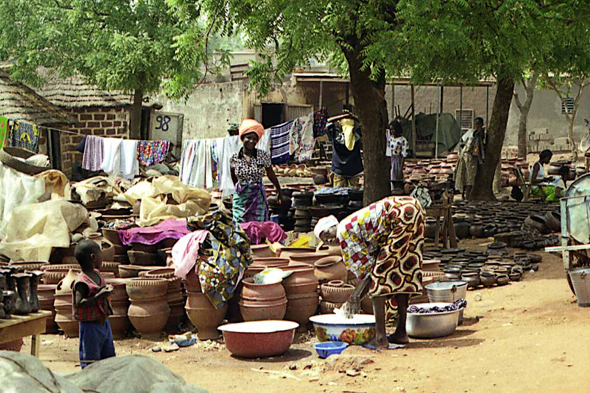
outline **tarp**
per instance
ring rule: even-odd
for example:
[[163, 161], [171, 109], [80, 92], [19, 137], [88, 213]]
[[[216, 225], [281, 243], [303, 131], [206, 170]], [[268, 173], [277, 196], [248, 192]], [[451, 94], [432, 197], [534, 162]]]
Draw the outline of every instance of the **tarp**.
[[[460, 140], [462, 134], [461, 129], [454, 116], [449, 113], [443, 113], [439, 115], [438, 144], [438, 151], [439, 155], [451, 151]], [[423, 140], [432, 142], [436, 142], [436, 114], [429, 115], [422, 113], [417, 113], [416, 118], [417, 140]], [[408, 140], [410, 148], [414, 149], [412, 137], [412, 122], [408, 120], [403, 122], [402, 126], [404, 131], [404, 137]]]

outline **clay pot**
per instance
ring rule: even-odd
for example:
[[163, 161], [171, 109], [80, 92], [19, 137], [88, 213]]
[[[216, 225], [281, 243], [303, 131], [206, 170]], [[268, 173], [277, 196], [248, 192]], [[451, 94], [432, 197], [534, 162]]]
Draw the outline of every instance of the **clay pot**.
[[115, 278], [110, 278], [105, 280], [106, 283], [112, 285], [114, 289], [110, 296], [111, 302], [119, 301], [123, 300], [126, 301], [130, 300], [126, 290], [127, 279]]
[[289, 258], [292, 262], [304, 263], [309, 265], [313, 265], [318, 260], [329, 256], [329, 254], [325, 253], [308, 252], [306, 253], [298, 253], [290, 255]]
[[492, 287], [496, 282], [496, 276], [495, 274], [491, 275], [485, 275], [481, 274], [480, 277], [481, 283], [486, 287]]
[[316, 249], [316, 253], [326, 253], [330, 255], [331, 256], [341, 256], [342, 252], [340, 246], [334, 246], [330, 245], [320, 244]]
[[242, 280], [243, 286], [241, 294], [241, 298], [249, 300], [258, 301], [266, 301], [277, 300], [285, 298], [286, 294], [285, 290], [281, 282], [272, 284], [254, 284], [252, 277]]
[[427, 271], [438, 272], [440, 271], [440, 260], [434, 259], [432, 260], [424, 260], [423, 263], [423, 271]]
[[120, 240], [118, 230], [112, 229], [102, 228], [103, 237], [114, 245], [121, 246], [122, 244]]
[[72, 317], [72, 297], [71, 293], [63, 294], [56, 294], [55, 297], [54, 306], [56, 313], [55, 318], [55, 322], [58, 326], [60, 330], [64, 331], [66, 337], [78, 337], [79, 329], [79, 323]]
[[206, 340], [217, 339], [220, 335], [217, 329], [224, 319], [228, 308], [227, 304], [218, 309], [216, 309], [205, 294], [194, 292], [188, 292], [187, 305], [186, 303], [185, 309], [188, 317], [191, 322], [198, 330], [197, 336], [201, 340]]
[[10, 266], [19, 268], [20, 271], [25, 271], [42, 270], [44, 267], [49, 265], [49, 262], [13, 262], [8, 265]]
[[463, 273], [461, 276], [461, 280], [467, 282], [468, 289], [469, 288], [475, 288], [479, 286], [480, 284], [480, 280], [479, 273], [475, 272], [470, 272], [468, 273]]
[[103, 239], [99, 244], [100, 244], [103, 255], [103, 260], [107, 261], [111, 261], [114, 259], [115, 255], [115, 250], [114, 245], [110, 242], [106, 240]]
[[285, 315], [287, 307], [287, 299], [284, 298], [276, 300], [262, 301], [253, 301], [242, 298], [239, 303], [241, 313], [245, 321], [270, 320], [282, 320]]
[[103, 272], [109, 272], [115, 274], [115, 277], [118, 277], [119, 273], [119, 268], [120, 263], [117, 262], [103, 261], [100, 271]]
[[2, 302], [5, 313], [5, 317], [9, 317], [14, 312], [16, 305], [16, 297], [17, 295], [15, 291], [9, 290], [6, 290], [2, 291]]
[[23, 337], [15, 340], [3, 343], [0, 344], [0, 351], [20, 352], [24, 343]]
[[454, 223], [454, 227], [456, 235], [459, 239], [465, 239], [469, 237], [470, 233], [470, 226], [468, 222], [463, 221], [461, 222], [456, 222]]
[[364, 314], [368, 314], [373, 315], [374, 313], [374, 311], [371, 299], [368, 295], [361, 299], [361, 308]]
[[157, 253], [157, 249], [158, 249], [156, 245], [148, 245], [137, 243], [132, 243], [131, 246], [133, 251], [137, 251], [147, 253], [153, 254]]
[[285, 258], [263, 257], [254, 257], [253, 259], [254, 261], [253, 266], [262, 266], [271, 268], [277, 268], [284, 267], [289, 265], [290, 260]]
[[355, 287], [351, 285], [345, 284], [341, 286], [333, 286], [329, 283], [327, 284], [322, 284], [320, 288], [322, 297], [323, 300], [334, 303], [344, 303], [348, 301]]
[[292, 295], [287, 298], [287, 308], [284, 319], [299, 323], [299, 330], [301, 331], [306, 330], [306, 326], [309, 321], [309, 318], [315, 314], [317, 310], [319, 302], [319, 297], [317, 292], [309, 292], [311, 293], [296, 294]]
[[320, 283], [323, 283], [335, 280], [339, 280], [346, 281], [348, 272], [342, 260], [342, 256], [329, 256], [321, 259], [314, 263], [315, 270], [314, 273], [318, 279]]
[[131, 301], [140, 300], [158, 299], [164, 297], [168, 288], [168, 283], [166, 279], [152, 278], [132, 278], [126, 282], [126, 290]]
[[309, 253], [313, 252], [313, 249], [307, 248], [284, 247], [283, 247], [282, 247], [277, 250], [277, 257], [286, 258], [290, 258], [292, 255]]
[[189, 272], [183, 282], [185, 289], [190, 292], [201, 292], [201, 288], [199, 279], [196, 273], [194, 268], [189, 271]]
[[131, 304], [128, 310], [128, 316], [134, 328], [141, 334], [152, 334], [161, 332], [164, 328], [170, 314], [170, 309], [164, 297], [146, 300], [131, 300]]
[[14, 314], [19, 315], [25, 315], [29, 314], [32, 310], [31, 304], [29, 302], [29, 282], [32, 275], [25, 273], [19, 273], [14, 275], [14, 277], [16, 280], [17, 289], [16, 306]]
[[332, 314], [334, 313], [334, 309], [342, 307], [343, 303], [335, 303], [329, 302], [322, 300], [319, 306], [321, 315], [322, 314]]
[[524, 225], [538, 230], [540, 233], [544, 234], [549, 233], [549, 230], [546, 223], [545, 217], [538, 215], [531, 215], [526, 218]]
[[484, 227], [481, 221], [473, 221], [470, 227], [470, 235], [473, 237], [479, 238], [483, 238], [484, 236]]
[[291, 265], [281, 269], [285, 271], [292, 271], [291, 275], [285, 278], [282, 283], [285, 289], [287, 297], [294, 295], [316, 292], [319, 282], [317, 278], [314, 274], [314, 268], [306, 264], [291, 264]]
[[57, 285], [56, 291], [56, 295], [59, 294], [68, 293], [66, 294], [71, 294], [72, 290], [72, 286], [77, 277], [78, 274], [79, 273], [73, 270], [70, 270], [67, 274]]
[[561, 230], [561, 216], [559, 213], [551, 211], [546, 213], [545, 217], [545, 221], [548, 229], [552, 232], [560, 232]]
[[127, 253], [131, 265], [142, 266], [155, 266], [159, 264], [158, 254], [154, 253], [150, 253], [142, 251], [129, 250]]
[[152, 278], [170, 279], [175, 277], [174, 275], [175, 269], [173, 268], [166, 267], [162, 268], [158, 268], [145, 272], [145, 277]]
[[123, 315], [110, 315], [108, 319], [111, 326], [111, 330], [114, 338], [121, 338], [125, 337], [127, 332], [130, 330], [132, 325], [127, 314]]
[[508, 284], [509, 280], [509, 276], [506, 274], [499, 274], [496, 279], [496, 282], [498, 286], [502, 286]]
[[29, 284], [29, 292], [28, 296], [29, 296], [28, 300], [31, 307], [31, 312], [35, 313], [39, 311], [40, 307], [38, 295], [38, 291], [37, 293], [40, 277], [44, 274], [39, 271], [35, 271], [30, 273]]
[[148, 271], [153, 270], [153, 267], [136, 266], [132, 265], [119, 265], [119, 277], [122, 278], [129, 278], [138, 277], [140, 271]]
[[273, 256], [272, 252], [268, 244], [261, 244], [257, 245], [251, 245], [251, 250], [254, 258], [258, 257], [261, 258], [268, 258]]
[[[78, 265], [78, 269], [57, 269], [45, 270], [45, 273], [43, 277], [43, 282], [46, 284], [53, 285], [58, 283], [64, 279], [68, 274], [71, 270], [77, 275], [81, 271]], [[55, 266], [61, 266], [60, 264]], [[72, 265], [66, 265], [69, 266], [74, 266]]]
[[186, 317], [185, 304], [184, 300], [183, 300], [175, 304], [168, 304], [171, 310], [170, 315], [164, 329], [167, 333], [171, 334], [176, 333], [179, 329], [180, 324], [184, 322]]

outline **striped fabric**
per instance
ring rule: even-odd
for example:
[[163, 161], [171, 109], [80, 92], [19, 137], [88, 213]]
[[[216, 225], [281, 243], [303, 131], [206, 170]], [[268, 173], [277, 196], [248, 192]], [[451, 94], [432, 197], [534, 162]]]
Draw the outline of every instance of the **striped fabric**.
[[271, 157], [273, 165], [287, 163], [289, 158], [290, 131], [293, 125], [293, 121], [289, 121], [289, 122], [279, 125], [271, 127]]

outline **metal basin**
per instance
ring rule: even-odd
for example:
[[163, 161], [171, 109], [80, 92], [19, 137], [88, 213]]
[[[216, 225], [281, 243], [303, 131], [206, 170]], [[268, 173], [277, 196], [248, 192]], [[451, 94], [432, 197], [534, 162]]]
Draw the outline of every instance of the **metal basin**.
[[[408, 313], [407, 316], [406, 329], [409, 336], [416, 338], [434, 338], [447, 336], [453, 334], [457, 328], [459, 315], [459, 310], [454, 311], [428, 314], [418, 314]], [[435, 306], [442, 307], [450, 305], [450, 303], [424, 303], [413, 305], [422, 308], [430, 308]]]
[[[460, 299], [466, 299], [467, 282], [459, 280], [451, 280], [449, 281], [440, 281], [426, 285], [429, 302], [435, 303], [436, 302], [452, 303]], [[463, 310], [461, 310], [459, 316], [459, 324], [463, 324]]]

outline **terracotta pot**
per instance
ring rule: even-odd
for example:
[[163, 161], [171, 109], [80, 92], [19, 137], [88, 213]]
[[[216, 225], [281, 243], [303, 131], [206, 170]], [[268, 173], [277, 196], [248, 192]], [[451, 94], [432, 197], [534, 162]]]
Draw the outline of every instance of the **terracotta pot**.
[[[81, 272], [78, 265], [78, 269], [60, 269], [45, 270], [45, 273], [43, 277], [43, 282], [46, 284], [50, 284], [52, 285], [57, 284], [65, 278], [68, 274], [70, 270], [72, 270], [76, 275]], [[61, 266], [60, 264], [56, 266]], [[70, 266], [72, 265], [67, 265]]]
[[178, 239], [170, 238], [166, 238], [158, 243], [157, 246], [158, 249], [169, 249], [173, 248], [176, 243], [177, 243]]
[[322, 299], [328, 302], [335, 303], [344, 303], [348, 301], [355, 287], [346, 284], [342, 286], [333, 286], [329, 284], [322, 284], [320, 288], [322, 297]]
[[180, 324], [184, 322], [186, 318], [185, 304], [183, 300], [181, 302], [174, 304], [169, 304], [171, 311], [168, 320], [164, 329], [167, 333], [171, 334], [176, 333], [179, 329]]
[[269, 258], [273, 256], [273, 255], [268, 244], [261, 244], [257, 245], [251, 245], [251, 249], [253, 256], [253, 257], [264, 258]]
[[316, 261], [314, 265], [315, 269], [314, 273], [319, 282], [323, 283], [335, 280], [340, 280], [345, 281], [347, 278], [348, 272], [342, 260], [342, 256], [329, 256]]
[[277, 250], [277, 257], [285, 258], [289, 258], [293, 255], [301, 254], [305, 254], [313, 252], [314, 250], [310, 248], [304, 248], [286, 247], [282, 247]]
[[278, 268], [288, 266], [290, 262], [290, 260], [285, 258], [263, 257], [255, 257], [253, 258], [254, 262], [252, 266], [262, 266], [271, 268]]
[[465, 239], [469, 237], [470, 233], [470, 227], [469, 223], [462, 221], [464, 222], [456, 222], [454, 223], [454, 227], [456, 235], [459, 239]]
[[112, 285], [114, 289], [110, 296], [111, 302], [122, 300], [128, 301], [129, 297], [127, 293], [126, 286], [128, 279], [111, 278], [109, 279], [105, 279], [105, 283]]
[[316, 249], [316, 253], [326, 253], [330, 255], [331, 256], [340, 256], [342, 255], [342, 251], [340, 247], [341, 246], [338, 246], [326, 245], [322, 243]]
[[119, 265], [119, 277], [122, 278], [129, 278], [138, 277], [140, 271], [149, 271], [153, 269], [153, 267], [148, 267], [129, 265]]
[[77, 277], [78, 273], [73, 270], [70, 270], [67, 274], [57, 285], [56, 291], [56, 295], [64, 293], [71, 294], [72, 290], [72, 286]]
[[110, 242], [105, 239], [104, 239], [98, 244], [100, 244], [103, 255], [103, 260], [107, 261], [111, 261], [114, 259], [115, 255], [115, 249], [113, 243]]
[[121, 338], [125, 337], [127, 332], [131, 330], [132, 325], [127, 314], [123, 315], [113, 315], [109, 316], [108, 320], [109, 320], [111, 326], [111, 330], [114, 338]]
[[342, 307], [343, 303], [335, 303], [329, 302], [322, 300], [319, 306], [321, 315], [322, 314], [332, 314], [334, 313], [334, 309]]
[[118, 277], [119, 273], [119, 268], [120, 263], [116, 262], [107, 261], [103, 261], [100, 271], [103, 272], [109, 272], [115, 274], [115, 277]]
[[115, 256], [127, 256], [127, 252], [129, 251], [129, 247], [115, 244], [114, 246], [115, 250]]
[[167, 303], [163, 297], [159, 298], [146, 300], [131, 300], [131, 304], [128, 310], [128, 316], [134, 328], [141, 334], [152, 334], [161, 332], [164, 328], [170, 314], [170, 309]]
[[285, 271], [292, 271], [291, 275], [285, 278], [282, 283], [287, 296], [289, 296], [307, 293], [317, 292], [317, 287], [319, 283], [318, 279], [314, 274], [314, 268], [306, 264], [293, 265], [293, 264], [287, 267], [281, 269]]
[[311, 316], [315, 315], [318, 308], [319, 298], [317, 292], [311, 292], [311, 293], [292, 295], [287, 298], [287, 307], [284, 319], [296, 322], [301, 326], [297, 329], [301, 331], [308, 330], [306, 326]]
[[19, 270], [27, 271], [38, 270], [42, 270], [43, 268], [44, 267], [49, 265], [49, 262], [44, 262], [41, 261], [37, 262], [12, 262], [8, 265], [10, 266], [22, 268]]
[[166, 279], [150, 278], [133, 278], [128, 280], [126, 286], [126, 290], [130, 300], [133, 301], [138, 300], [159, 299], [164, 297], [168, 288], [168, 283]]
[[483, 238], [484, 236], [484, 227], [481, 221], [473, 221], [470, 227], [470, 235], [477, 238]]
[[118, 300], [113, 300], [111, 299], [110, 303], [113, 311], [113, 315], [119, 316], [123, 315], [127, 315], [129, 306], [130, 306], [130, 302], [128, 299]]
[[281, 282], [272, 284], [254, 284], [253, 279], [251, 278], [247, 278], [242, 281], [243, 285], [241, 296], [244, 299], [256, 301], [266, 301], [277, 300], [285, 298], [286, 294], [285, 290]]
[[24, 341], [23, 338], [3, 343], [0, 344], [0, 351], [20, 352], [23, 345], [24, 345]]
[[122, 245], [121, 241], [120, 240], [118, 230], [112, 229], [108, 229], [104, 228], [102, 229], [103, 237], [114, 245], [118, 245], [118, 246]]
[[535, 229], [539, 231], [540, 233], [545, 234], [549, 232], [549, 230], [546, 223], [545, 217], [538, 215], [531, 215], [525, 219], [524, 225]]
[[266, 268], [266, 266], [258, 265], [253, 265], [250, 265], [246, 270], [244, 274], [244, 278], [251, 278], [255, 275], [265, 270]]
[[54, 305], [56, 314], [55, 317], [55, 322], [58, 326], [60, 330], [64, 331], [65, 335], [71, 338], [78, 337], [79, 329], [79, 323], [73, 318], [72, 313], [72, 294], [56, 294], [55, 299]]
[[157, 251], [158, 247], [155, 245], [147, 245], [138, 243], [134, 243], [130, 245], [133, 251], [137, 251], [141, 252], [154, 254], [158, 252]]
[[434, 259], [432, 260], [424, 260], [423, 263], [423, 271], [427, 271], [438, 272], [440, 271], [440, 260]]
[[158, 268], [145, 272], [145, 277], [152, 278], [162, 278], [169, 279], [174, 277], [175, 268], [164, 267], [162, 268]]
[[216, 309], [205, 294], [193, 292], [188, 292], [187, 305], [186, 303], [185, 309], [188, 317], [191, 322], [198, 330], [197, 336], [201, 340], [206, 340], [217, 339], [220, 335], [217, 328], [223, 321], [227, 312], [228, 305], [225, 305], [218, 309]]
[[546, 213], [545, 217], [545, 221], [548, 229], [552, 232], [560, 232], [561, 230], [561, 216], [559, 213], [551, 211]]
[[131, 265], [142, 266], [157, 266], [159, 263], [159, 259], [157, 253], [151, 253], [140, 251], [131, 250], [127, 252], [129, 259]]
[[268, 320], [282, 320], [285, 315], [287, 307], [287, 299], [284, 298], [276, 300], [262, 301], [253, 301], [242, 298], [239, 303], [240, 307], [240, 311], [245, 321]]

